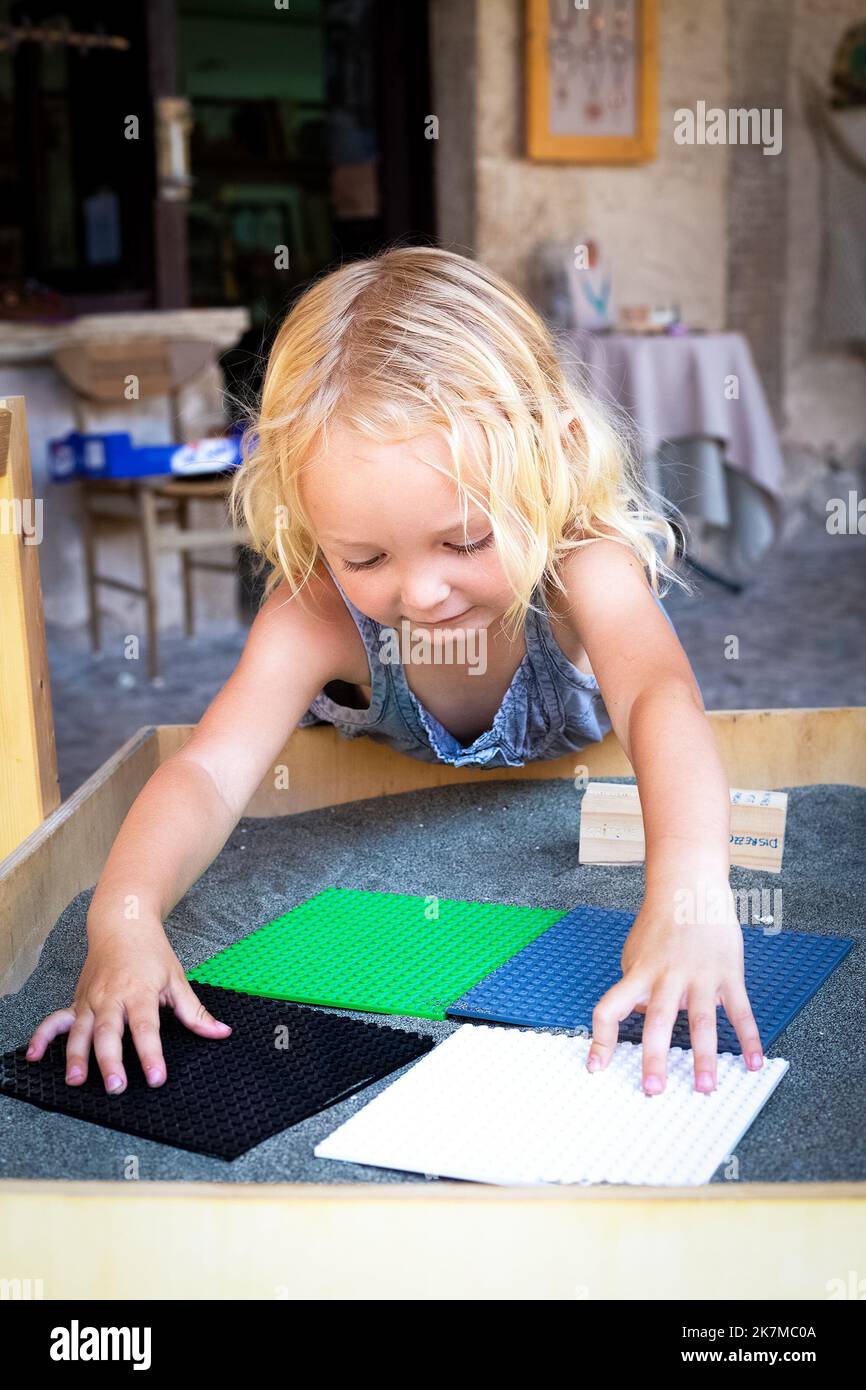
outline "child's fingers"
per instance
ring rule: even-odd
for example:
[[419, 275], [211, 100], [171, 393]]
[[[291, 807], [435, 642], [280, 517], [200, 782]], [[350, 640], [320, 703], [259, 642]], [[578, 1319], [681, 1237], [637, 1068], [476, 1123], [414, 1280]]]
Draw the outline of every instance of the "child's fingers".
[[232, 1031], [231, 1026], [214, 1018], [197, 997], [188, 981], [184, 980], [172, 990], [172, 1005], [176, 1015], [184, 1025], [197, 1034], [207, 1037], [225, 1037]]
[[78, 1011], [69, 1034], [66, 1051], [66, 1083], [70, 1085], [82, 1084], [87, 1078], [94, 1020], [93, 1011], [88, 1007], [82, 1007]]
[[125, 1023], [124, 1009], [119, 1000], [101, 1005], [94, 1017], [93, 1030], [93, 1047], [105, 1084], [106, 1091], [110, 1094], [118, 1094], [126, 1088], [127, 1080], [122, 1058], [122, 1040]]
[[689, 994], [688, 1005], [689, 1030], [694, 1063], [695, 1089], [707, 1093], [715, 1089], [717, 1076], [717, 1018], [714, 992], [699, 992], [695, 989]]
[[722, 1003], [739, 1040], [747, 1067], [751, 1070], [759, 1070], [763, 1063], [763, 1053], [758, 1028], [753, 1014], [744, 983], [738, 979], [730, 982], [720, 990]]
[[604, 1068], [608, 1063], [618, 1043], [619, 1023], [634, 1010], [636, 1002], [645, 995], [645, 986], [634, 977], [626, 976], [609, 989], [598, 1002], [593, 1012], [592, 1025], [592, 1043], [587, 1060], [587, 1069], [591, 1071]]
[[159, 1021], [159, 1001], [156, 995], [134, 998], [127, 1003], [127, 1012], [129, 1027], [148, 1085], [159, 1086], [166, 1080], [167, 1070], [161, 1045]]
[[646, 1094], [659, 1094], [665, 1089], [667, 1057], [683, 991], [682, 983], [668, 977], [653, 988], [646, 1012], [642, 1035], [642, 1053], [643, 1087]]
[[29, 1042], [26, 1054], [27, 1060], [40, 1060], [49, 1044], [59, 1035], [69, 1032], [76, 1019], [75, 1011], [70, 1008], [63, 1008], [55, 1011], [50, 1014], [38, 1025]]

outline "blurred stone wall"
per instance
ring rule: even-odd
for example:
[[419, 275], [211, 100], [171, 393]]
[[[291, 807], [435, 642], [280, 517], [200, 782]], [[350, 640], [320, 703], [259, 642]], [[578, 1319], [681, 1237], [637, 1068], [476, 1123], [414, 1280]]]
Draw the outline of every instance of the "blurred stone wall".
[[[441, 242], [473, 253], [530, 295], [539, 243], [596, 237], [613, 263], [617, 303], [675, 301], [687, 323], [712, 331], [727, 328], [743, 332], [750, 342], [783, 441], [792, 500], [834, 459], [847, 459], [866, 443], [866, 364], [856, 354], [817, 352], [809, 346], [821, 253], [820, 173], [814, 140], [803, 111], [799, 75], [804, 69], [825, 85], [836, 46], [847, 26], [865, 14], [859, 0], [659, 0], [659, 147], [656, 161], [638, 166], [590, 166], [531, 163], [523, 154], [524, 61], [523, 0], [431, 0], [434, 104], [441, 125], [436, 158]], [[675, 144], [674, 112], [702, 100], [709, 107], [779, 107], [783, 113], [782, 153], [765, 156], [759, 146]]]

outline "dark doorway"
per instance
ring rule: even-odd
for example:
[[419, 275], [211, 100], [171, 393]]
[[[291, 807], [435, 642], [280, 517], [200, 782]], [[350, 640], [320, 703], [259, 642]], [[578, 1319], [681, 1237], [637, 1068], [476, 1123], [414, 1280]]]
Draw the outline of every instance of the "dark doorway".
[[[194, 120], [192, 158], [194, 188], [189, 217], [190, 268], [193, 304], [244, 304], [251, 310], [251, 331], [222, 361], [231, 395], [256, 394], [267, 353], [282, 319], [302, 289], [326, 269], [394, 242], [435, 241], [433, 141], [425, 139], [425, 119], [431, 108], [428, 0], [293, 0], [288, 11], [271, 10], [265, 20], [258, 0], [178, 0], [179, 88], [192, 102]], [[275, 246], [286, 246], [288, 265], [275, 266]]]
[[117, 4], [115, 0], [0, 0], [0, 19], [8, 42], [0, 55], [0, 177], [4, 212], [0, 226], [0, 273], [4, 315], [53, 318], [96, 309], [147, 308], [153, 303], [153, 238], [151, 221], [155, 182], [145, 7], [141, 3]]
[[368, 134], [378, 176], [378, 207], [375, 216], [354, 219], [335, 210], [334, 232], [342, 259], [371, 254], [391, 241], [433, 241], [435, 237], [433, 142], [424, 138], [425, 121], [431, 112], [429, 33], [429, 8], [427, 0], [409, 4], [390, 0], [325, 0], [329, 67], [328, 88], [329, 147], [334, 166], [353, 156], [352, 144], [344, 141], [344, 132]]
[[[288, 309], [312, 279], [329, 269], [394, 243], [435, 242], [433, 141], [425, 138], [425, 120], [432, 112], [427, 0], [292, 0], [290, 10], [277, 15], [277, 24], [290, 20], [297, 29], [278, 28], [270, 17], [267, 31], [284, 54], [278, 96], [268, 89], [267, 74], [251, 74], [219, 118], [230, 142], [192, 159], [197, 216], [212, 225], [222, 219], [222, 244], [234, 246], [232, 275], [222, 283], [218, 277], [219, 255], [190, 221], [190, 273], [209, 276], [207, 302], [244, 303], [250, 308], [254, 324], [242, 340], [221, 359], [232, 421], [244, 425], [254, 409], [270, 347]], [[179, 0], [179, 33], [184, 44], [184, 17], [227, 7], [236, 26], [248, 8], [244, 0]], [[225, 218], [225, 183], [244, 219], [241, 226], [250, 243], [243, 253]], [[260, 599], [261, 583], [242, 565], [244, 603], [254, 612]], [[273, 266], [276, 241], [295, 248], [287, 270]], [[291, 54], [305, 59], [301, 72], [290, 70]], [[187, 92], [197, 116], [196, 78]], [[280, 220], [289, 206], [292, 223]], [[270, 184], [274, 208], [268, 215]], [[220, 76], [211, 68], [208, 83]], [[263, 216], [256, 226], [255, 206]], [[240, 28], [236, 48], [243, 49]]]
[[[286, 9], [257, 0], [4, 0], [0, 0], [0, 23], [8, 41], [0, 53], [0, 170], [4, 212], [0, 225], [0, 285], [9, 290], [7, 317], [25, 292], [41, 301], [20, 312], [37, 320], [96, 310], [243, 304], [250, 309], [255, 327], [250, 341], [266, 347], [278, 322], [305, 283], [329, 266], [396, 241], [434, 240], [433, 143], [423, 137], [431, 103], [427, 0], [291, 0]], [[192, 111], [190, 200], [168, 204], [157, 200], [154, 96], [188, 97]], [[285, 244], [291, 264], [275, 266], [275, 247]]]
[[289, 8], [263, 10], [259, 0], [178, 0], [179, 94], [191, 100], [193, 119], [191, 167], [194, 183], [189, 209], [189, 257], [192, 304], [245, 304], [260, 335], [284, 314], [300, 289], [325, 268], [398, 239], [434, 239], [432, 141], [424, 139], [424, 122], [430, 108], [428, 0], [293, 0]]

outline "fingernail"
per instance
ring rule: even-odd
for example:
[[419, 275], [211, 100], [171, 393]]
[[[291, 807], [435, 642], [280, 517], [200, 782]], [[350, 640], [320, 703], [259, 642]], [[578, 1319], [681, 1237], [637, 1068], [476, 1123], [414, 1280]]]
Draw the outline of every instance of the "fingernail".
[[751, 1069], [759, 1069], [763, 1063], [763, 1058], [761, 1052], [754, 1052], [749, 1057], [749, 1065]]
[[662, 1088], [662, 1083], [660, 1078], [654, 1075], [650, 1075], [645, 1078], [644, 1085], [644, 1089], [647, 1094], [657, 1094], [661, 1092]]
[[590, 1056], [588, 1063], [588, 1069], [591, 1073], [597, 1071], [601, 1066], [601, 1059], [595, 1054]]
[[77, 1066], [73, 1066], [69, 1071], [66, 1078], [67, 1082], [77, 1081], [82, 1078], [83, 1073], [81, 1068]]
[[28, 1047], [26, 1054], [26, 1058], [31, 1061], [35, 1055], [35, 1047]]
[[698, 1073], [696, 1085], [698, 1090], [706, 1092], [711, 1091], [715, 1088], [715, 1083], [710, 1073], [706, 1072]]
[[118, 1075], [111, 1075], [107, 1080], [106, 1087], [109, 1093], [115, 1093], [123, 1088], [123, 1081]]
[[163, 1078], [161, 1069], [157, 1066], [152, 1066], [146, 1073], [149, 1084], [154, 1085], [159, 1084]]

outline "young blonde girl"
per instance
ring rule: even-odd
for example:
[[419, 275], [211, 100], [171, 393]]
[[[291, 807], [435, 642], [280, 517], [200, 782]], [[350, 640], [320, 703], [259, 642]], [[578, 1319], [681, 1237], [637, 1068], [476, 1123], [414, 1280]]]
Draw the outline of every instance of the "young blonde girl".
[[[364, 733], [416, 757], [478, 767], [505, 766], [580, 750], [613, 728], [636, 773], [646, 835], [645, 897], [622, 954], [622, 976], [595, 1007], [589, 1069], [607, 1066], [617, 1042], [618, 1024], [635, 1009], [645, 1011], [642, 1082], [648, 1095], [662, 1090], [677, 1010], [688, 1009], [697, 1090], [712, 1091], [716, 1080], [716, 1007], [725, 1006], [751, 1069], [762, 1066], [761, 1044], [744, 985], [742, 935], [729, 886], [729, 789], [694, 676], [659, 598], [660, 580], [670, 581], [675, 539], [669, 524], [646, 504], [625, 440], [575, 378], [567, 379], [541, 318], [506, 282], [468, 258], [437, 248], [399, 247], [331, 272], [309, 287], [290, 312], [271, 351], [260, 407], [233, 490], [232, 505], [269, 570], [265, 597], [237, 667], [182, 749], [152, 776], [127, 815], [95, 890], [88, 914], [88, 954], [73, 1002], [41, 1022], [27, 1055], [38, 1061], [52, 1037], [67, 1032], [67, 1081], [84, 1082], [92, 1046], [108, 1092], [125, 1089], [121, 1036], [128, 1025], [150, 1085], [166, 1081], [157, 1010], [164, 1003], [194, 1032], [216, 1039], [231, 1032], [201, 1006], [166, 938], [162, 923], [218, 853], [295, 726], [317, 720], [332, 722], [348, 737]], [[382, 637], [400, 631], [410, 639], [410, 661], [385, 658]], [[457, 637], [484, 660], [454, 660]], [[125, 919], [130, 895], [140, 904], [136, 922]]]

